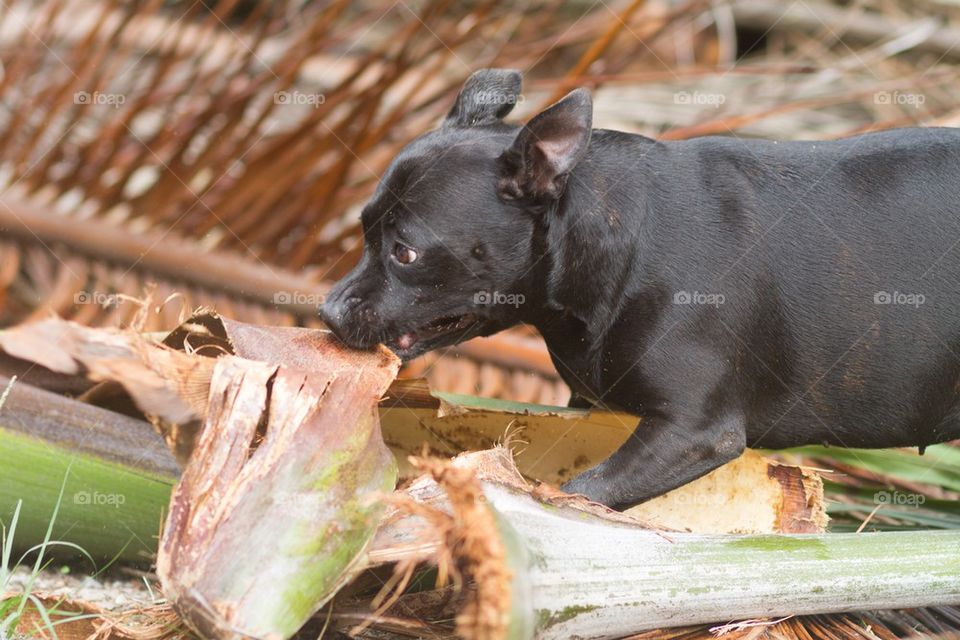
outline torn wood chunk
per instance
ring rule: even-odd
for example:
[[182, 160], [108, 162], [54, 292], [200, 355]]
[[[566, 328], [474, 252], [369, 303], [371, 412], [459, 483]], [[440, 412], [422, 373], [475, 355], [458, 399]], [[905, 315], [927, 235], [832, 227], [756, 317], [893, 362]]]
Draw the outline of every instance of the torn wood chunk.
[[399, 369], [399, 361], [387, 352], [371, 352], [358, 366], [344, 367], [333, 348], [326, 350], [327, 363], [310, 371], [227, 356], [217, 358], [210, 388], [210, 402], [196, 448], [176, 488], [160, 548], [158, 570], [165, 592], [184, 619], [205, 638], [288, 638], [362, 566], [364, 550], [376, 528], [382, 508], [379, 498], [394, 489], [397, 467], [381, 436], [376, 403]]

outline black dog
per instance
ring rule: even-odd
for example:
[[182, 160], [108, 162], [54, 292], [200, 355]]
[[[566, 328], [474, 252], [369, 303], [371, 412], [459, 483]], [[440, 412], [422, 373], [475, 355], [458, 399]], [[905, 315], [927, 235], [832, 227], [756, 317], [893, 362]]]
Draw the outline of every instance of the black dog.
[[347, 344], [360, 348], [384, 341], [404, 358], [523, 322], [538, 327], [563, 378], [581, 398], [644, 416], [634, 435], [606, 461], [569, 482], [564, 488], [617, 507], [642, 501], [690, 481], [739, 455], [745, 447], [783, 448], [813, 442], [852, 447], [921, 446], [960, 437], [960, 129], [903, 129], [826, 142], [775, 142], [718, 137], [666, 143], [620, 132], [591, 129], [592, 105], [587, 91], [574, 91], [521, 127], [501, 121], [519, 98], [519, 72], [483, 70], [469, 78], [442, 128], [415, 139], [394, 161], [362, 215], [366, 248], [361, 263], [335, 287], [321, 313], [328, 326]]

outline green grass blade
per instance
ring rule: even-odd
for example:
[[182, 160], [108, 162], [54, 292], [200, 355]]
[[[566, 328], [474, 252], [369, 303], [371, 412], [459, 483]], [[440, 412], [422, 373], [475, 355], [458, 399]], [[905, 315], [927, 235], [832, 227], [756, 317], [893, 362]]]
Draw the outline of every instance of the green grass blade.
[[44, 551], [52, 547], [62, 547], [72, 549], [88, 559], [94, 568], [94, 575], [100, 572], [96, 568], [96, 562], [88, 552], [81, 546], [70, 542], [54, 540], [53, 541], [37, 544], [23, 552], [18, 562], [18, 565], [22, 563], [31, 552], [41, 550], [41, 558]]
[[25, 598], [22, 599], [21, 610], [23, 609], [28, 601], [33, 603], [36, 608], [38, 613], [54, 640], [59, 640], [53, 623], [44, 604], [35, 596], [29, 593]]
[[[45, 551], [50, 543], [54, 525], [60, 508], [72, 465], [68, 464], [63, 480], [61, 483], [58, 497], [53, 507], [53, 512], [49, 520], [43, 543], [34, 547], [40, 549], [32, 572], [25, 587], [25, 591], [26, 597], [21, 599], [17, 614], [19, 618], [22, 614], [29, 599], [37, 600], [31, 595], [33, 585], [36, 579], [43, 567], [43, 560]], [[45, 616], [45, 610], [40, 608], [41, 617]]]
[[9, 531], [0, 523], [3, 532], [2, 541], [2, 565], [0, 565], [0, 569], [2, 569], [2, 580], [0, 580], [0, 586], [6, 587], [7, 582], [9, 575], [12, 570], [10, 566], [10, 559], [12, 551], [14, 537], [22, 506], [22, 499], [18, 499], [12, 516]]

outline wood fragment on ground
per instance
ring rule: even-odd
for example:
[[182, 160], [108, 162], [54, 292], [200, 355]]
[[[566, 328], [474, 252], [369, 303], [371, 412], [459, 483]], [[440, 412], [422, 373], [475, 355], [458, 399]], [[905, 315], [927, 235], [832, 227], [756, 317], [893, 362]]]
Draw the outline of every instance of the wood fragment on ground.
[[[293, 634], [350, 576], [376, 528], [382, 506], [376, 497], [394, 490], [397, 466], [380, 434], [377, 404], [399, 369], [399, 360], [384, 348], [363, 353], [344, 348], [326, 332], [302, 332], [292, 337], [285, 329], [251, 328], [242, 335], [255, 334], [259, 347], [268, 347], [271, 333], [281, 334], [272, 364], [244, 358], [221, 351], [213, 358], [197, 353], [198, 345], [184, 342], [189, 352], [152, 342], [130, 331], [91, 329], [52, 318], [0, 333], [0, 347], [11, 356], [30, 360], [62, 374], [84, 374], [95, 380], [122, 385], [140, 410], [152, 417], [186, 466], [172, 497], [157, 564], [164, 592], [183, 619], [206, 638], [286, 638]], [[197, 426], [189, 431], [176, 428], [184, 424]]]

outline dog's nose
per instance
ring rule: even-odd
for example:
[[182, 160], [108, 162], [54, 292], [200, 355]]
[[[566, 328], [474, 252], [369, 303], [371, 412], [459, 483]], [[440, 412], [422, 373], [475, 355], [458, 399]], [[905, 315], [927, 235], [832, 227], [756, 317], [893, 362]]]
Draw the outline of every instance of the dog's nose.
[[333, 333], [339, 337], [342, 337], [343, 329], [346, 323], [345, 319], [349, 311], [360, 302], [360, 298], [355, 296], [330, 296], [318, 309], [318, 313], [321, 319]]
[[318, 306], [317, 312], [320, 318], [327, 327], [332, 329], [332, 325], [334, 324], [334, 319], [338, 312], [333, 307], [335, 306], [329, 301], [325, 301]]

